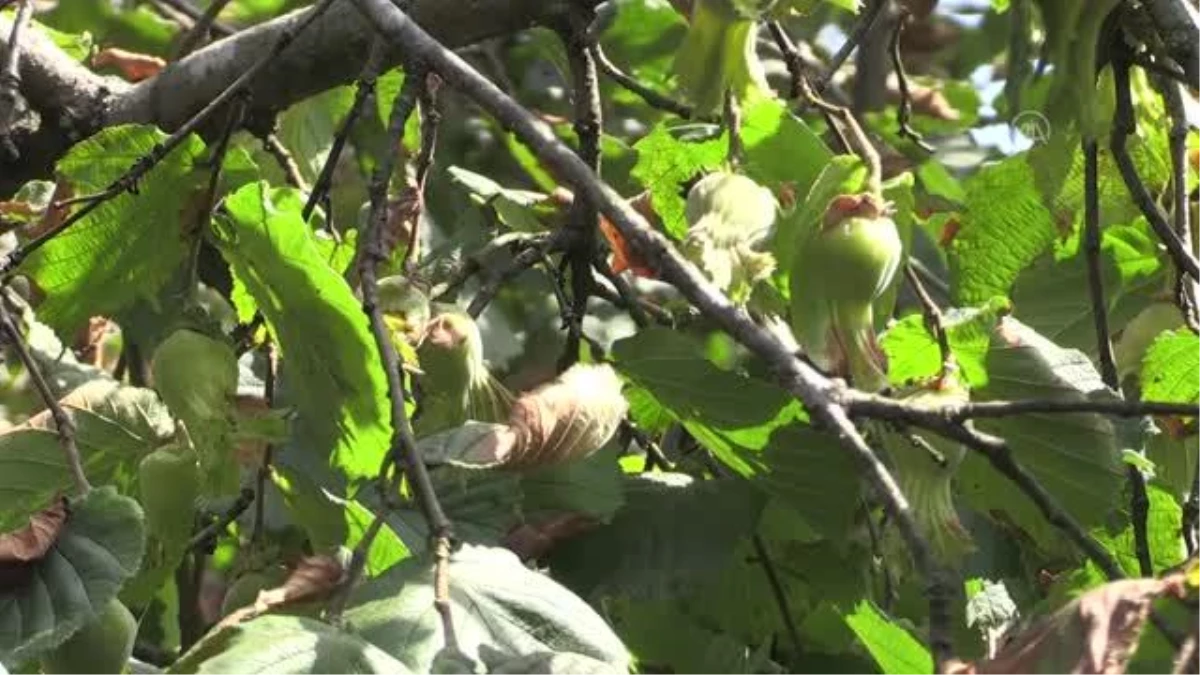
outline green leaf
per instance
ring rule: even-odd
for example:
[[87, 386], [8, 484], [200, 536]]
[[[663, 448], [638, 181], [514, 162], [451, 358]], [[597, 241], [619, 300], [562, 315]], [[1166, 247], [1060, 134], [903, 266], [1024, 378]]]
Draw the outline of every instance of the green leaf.
[[611, 443], [583, 460], [538, 468], [521, 474], [521, 490], [523, 495], [522, 512], [529, 519], [544, 513], [574, 512], [607, 523], [624, 503], [622, 475], [617, 459], [617, 443]]
[[808, 425], [794, 423], [775, 430], [763, 452], [762, 461], [770, 470], [762, 475], [762, 483], [769, 492], [782, 498], [812, 529], [831, 539], [841, 539], [851, 530], [854, 514], [860, 504], [860, 481], [857, 468], [849, 452], [839, 445], [833, 435], [815, 430]]
[[1044, 205], [1033, 173], [1025, 156], [1019, 155], [982, 168], [965, 182], [966, 206], [961, 221], [961, 227], [951, 246], [949, 260], [955, 298], [958, 304], [967, 305], [982, 303], [997, 295], [1005, 295], [1021, 270], [1027, 266], [1053, 242], [1056, 234], [1055, 215]]
[[299, 412], [297, 433], [303, 433], [309, 450], [343, 472], [351, 482], [376, 474], [391, 438], [390, 417], [382, 364], [365, 316], [345, 279], [325, 262], [307, 224], [301, 217], [302, 198], [294, 189], [272, 189], [262, 182], [245, 186], [224, 200], [228, 216], [218, 219], [215, 228], [219, 246], [237, 278], [241, 280], [261, 310], [283, 356], [288, 399]]
[[[1158, 486], [1151, 484], [1147, 486], [1148, 504], [1146, 530], [1149, 551], [1156, 575], [1183, 562], [1187, 556], [1180, 534], [1182, 526], [1182, 512], [1180, 506], [1169, 492]], [[1131, 577], [1141, 577], [1137, 554], [1135, 534], [1126, 499], [1122, 514], [1123, 520], [1121, 527], [1095, 528], [1091, 533], [1116, 559], [1126, 574]]]
[[[943, 324], [951, 350], [967, 383], [973, 387], [984, 386], [988, 380], [986, 360], [991, 344], [993, 331], [1000, 317], [1008, 311], [1009, 304], [1001, 297], [979, 308], [951, 308], [943, 311]], [[888, 358], [889, 379], [893, 385], [904, 386], [936, 376], [941, 369], [941, 357], [937, 341], [927, 329], [923, 316], [919, 313], [908, 315], [890, 327], [881, 338], [881, 344]]]
[[311, 184], [315, 181], [328, 156], [340, 124], [351, 108], [355, 94], [352, 86], [339, 86], [303, 100], [287, 109], [278, 118], [279, 137], [286, 148], [291, 151], [303, 176]]
[[909, 632], [884, 616], [870, 601], [859, 601], [853, 612], [844, 615], [845, 622], [871, 654], [884, 674], [901, 673], [919, 673], [932, 672], [934, 663], [927, 648]]
[[349, 632], [306, 617], [268, 615], [220, 629], [208, 635], [169, 668], [168, 673], [282, 673], [295, 674], [318, 673], [411, 673], [405, 665], [378, 648]]
[[507, 188], [487, 177], [457, 166], [452, 166], [447, 170], [453, 181], [467, 190], [473, 203], [480, 206], [491, 206], [499, 220], [513, 230], [528, 232], [535, 232], [547, 229], [537, 217], [536, 207], [547, 200], [547, 196], [543, 193]]
[[554, 548], [548, 562], [556, 578], [588, 598], [604, 595], [618, 595], [642, 598], [659, 598], [668, 596], [697, 577], [718, 572], [730, 562], [733, 549], [756, 524], [764, 502], [762, 495], [744, 480], [731, 478], [698, 482], [684, 473], [649, 473], [624, 478], [626, 504], [610, 523], [563, 542]]
[[[629, 654], [611, 629], [586, 603], [544, 575], [526, 568], [509, 550], [466, 546], [453, 553], [448, 572], [451, 580], [449, 601], [459, 648], [467, 657], [481, 661], [486, 653], [492, 661], [549, 651], [572, 652], [607, 663], [612, 671], [625, 672], [629, 666]], [[414, 558], [404, 561], [379, 578], [367, 582], [354, 591], [344, 620], [357, 634], [392, 655], [414, 672], [429, 672], [434, 659], [443, 646], [441, 620], [434, 610], [433, 565], [427, 558]]]
[[[21, 267], [46, 295], [39, 308], [39, 318], [64, 335], [72, 335], [94, 315], [113, 316], [139, 299], [153, 300], [160, 289], [179, 271], [190, 248], [189, 228], [193, 226], [188, 194], [200, 184], [193, 168], [205, 149], [202, 141], [191, 135], [139, 182], [137, 194], [123, 193], [113, 197], [32, 254]], [[99, 192], [154, 149], [167, 136], [151, 126], [127, 125], [108, 128], [74, 146], [55, 168], [78, 195]]]
[[682, 184], [700, 174], [717, 168], [725, 159], [727, 143], [723, 137], [697, 142], [686, 141], [676, 138], [668, 127], [660, 124], [633, 146], [637, 154], [637, 160], [631, 173], [651, 194], [651, 204], [659, 217], [667, 234], [679, 240], [687, 233], [688, 225], [684, 214], [685, 198], [682, 192]]
[[[173, 437], [174, 426], [169, 413], [153, 391], [120, 385], [110, 380], [97, 380], [79, 387], [59, 401], [76, 426], [75, 440], [89, 479], [95, 482], [109, 482], [122, 470], [131, 471], [139, 459]], [[23, 523], [24, 519], [47, 504], [56, 492], [68, 492], [74, 483], [57, 432], [57, 427], [48, 410], [0, 435], [0, 530], [10, 529]]]
[[802, 120], [791, 113], [787, 105], [778, 100], [766, 99], [744, 109], [741, 133], [745, 153], [744, 162], [745, 173], [758, 182], [772, 188], [787, 184], [798, 194], [807, 194], [833, 156], [818, 135]]
[[12, 669], [63, 642], [116, 596], [122, 584], [137, 571], [143, 554], [144, 532], [142, 511], [137, 502], [119, 495], [113, 487], [105, 486], [91, 490], [86, 496], [71, 504], [67, 520], [56, 541], [42, 558], [26, 565], [22, 571], [25, 576], [16, 583], [7, 583], [0, 593], [0, 662]]
[[755, 471], [735, 449], [761, 450], [766, 445], [772, 430], [795, 418], [801, 411], [801, 405], [786, 393], [773, 385], [718, 368], [703, 357], [697, 346], [679, 333], [663, 328], [650, 328], [615, 343], [612, 352], [620, 372], [650, 393], [703, 444], [742, 475], [751, 475]]
[[[521, 477], [517, 472], [465, 470], [445, 465], [432, 472], [433, 485], [444, 511], [454, 524], [456, 537], [461, 541], [482, 545], [499, 545], [505, 535], [523, 521], [522, 506], [523, 495]], [[429, 545], [428, 526], [423, 514], [416, 508], [389, 509], [386, 522], [415, 555], [427, 554]]]
[[1142, 384], [1142, 397], [1147, 400], [1186, 403], [1192, 403], [1200, 399], [1200, 385], [1195, 374], [1200, 368], [1200, 338], [1186, 328], [1163, 333], [1153, 342], [1144, 357], [1141, 376]]
[[[1074, 256], [1058, 260], [1050, 255], [1042, 256], [1018, 276], [1012, 290], [1012, 299], [1018, 318], [1061, 346], [1079, 349], [1095, 357], [1097, 350], [1089, 290], [1089, 276], [1086, 258], [1082, 248]], [[1157, 241], [1143, 227], [1119, 226], [1108, 228], [1104, 233], [1101, 246], [1101, 270], [1109, 325], [1115, 331], [1120, 330], [1154, 299], [1166, 281], [1165, 271], [1158, 258]]]
[[[1114, 505], [1125, 474], [1114, 426], [1108, 418], [1092, 413], [1064, 414], [1033, 413], [1019, 416], [975, 421], [978, 429], [1005, 438], [1014, 459], [1026, 468], [1069, 514], [1086, 527], [1101, 523]], [[972, 400], [1042, 399], [1072, 401], [1112, 398], [1089, 359], [1079, 351], [1060, 348], [1036, 332], [1008, 316], [998, 324], [986, 362], [987, 384], [972, 391]], [[1035, 539], [1047, 551], [1062, 545], [1062, 538], [1023, 493], [998, 473], [977, 453], [968, 453], [958, 475], [966, 500], [982, 513], [1001, 512]]]

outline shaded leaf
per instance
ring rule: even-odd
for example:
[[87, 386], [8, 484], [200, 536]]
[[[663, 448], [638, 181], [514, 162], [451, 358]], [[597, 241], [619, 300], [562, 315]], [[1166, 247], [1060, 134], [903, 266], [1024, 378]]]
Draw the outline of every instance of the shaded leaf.
[[27, 526], [16, 531], [0, 534], [0, 565], [15, 563], [27, 563], [41, 559], [48, 551], [58, 538], [67, 516], [67, 505], [65, 499], [58, 499], [50, 506], [38, 512], [31, 517]]
[[[122, 467], [132, 468], [139, 459], [170, 439], [175, 430], [167, 410], [152, 391], [122, 385], [110, 380], [95, 380], [76, 389], [59, 401], [75, 423], [75, 441], [83, 459], [85, 472], [94, 483], [110, 481]], [[0, 434], [0, 530], [22, 525], [22, 520], [48, 503], [55, 493], [67, 493], [74, 485], [57, 433], [57, 428], [49, 411], [44, 411], [21, 425]]]
[[[450, 601], [459, 648], [468, 658], [482, 660], [487, 649], [489, 661], [495, 662], [543, 652], [573, 652], [609, 664], [610, 670], [624, 672], [629, 666], [629, 654], [611, 629], [588, 605], [546, 576], [525, 568], [511, 551], [467, 545], [453, 553], [449, 567]], [[398, 659], [414, 672], [427, 672], [443, 645], [440, 620], [433, 608], [433, 565], [427, 558], [411, 559], [401, 563], [384, 575], [361, 585], [353, 594], [344, 618], [356, 633]]]
[[350, 633], [310, 618], [287, 616], [264, 616], [248, 622], [215, 630], [198, 643], [166, 672], [173, 673], [284, 673], [295, 674], [318, 673], [407, 673], [412, 672], [403, 664], [368, 642]]
[[141, 509], [135, 501], [117, 494], [113, 487], [94, 488], [88, 495], [71, 504], [66, 525], [49, 551], [36, 562], [3, 565], [3, 578], [0, 582], [0, 662], [15, 668], [45, 650], [60, 644], [115, 597], [122, 584], [138, 570], [144, 551], [144, 532]]

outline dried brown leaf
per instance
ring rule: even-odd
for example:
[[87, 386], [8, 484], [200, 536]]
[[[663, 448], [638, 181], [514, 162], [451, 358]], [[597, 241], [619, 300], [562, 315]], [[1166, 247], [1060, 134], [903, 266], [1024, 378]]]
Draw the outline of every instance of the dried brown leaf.
[[536, 523], [524, 523], [515, 527], [506, 534], [501, 543], [505, 547], [512, 551], [523, 561], [542, 557], [547, 553], [559, 542], [598, 526], [600, 522], [589, 515], [575, 512], [556, 514], [546, 520]]
[[112, 67], [118, 70], [123, 78], [131, 82], [138, 82], [157, 75], [166, 65], [166, 60], [156, 56], [110, 47], [99, 51], [92, 58], [92, 68]]
[[254, 618], [274, 609], [287, 605], [293, 605], [326, 597], [334, 591], [343, 580], [344, 570], [340, 562], [332, 556], [318, 555], [301, 559], [282, 586], [260, 592], [254, 604], [232, 612], [219, 623], [218, 627], [237, 624]]
[[52, 505], [31, 516], [28, 525], [18, 530], [0, 534], [0, 563], [27, 563], [41, 559], [56, 541], [66, 521], [68, 513], [66, 500], [59, 496], [54, 499]]
[[1185, 585], [1184, 574], [1175, 574], [1161, 579], [1131, 579], [1112, 582], [1091, 590], [1014, 638], [991, 659], [974, 664], [973, 669], [955, 672], [1001, 673], [1024, 672], [1123, 673], [1137, 645], [1153, 601], [1165, 595], [1183, 596]]

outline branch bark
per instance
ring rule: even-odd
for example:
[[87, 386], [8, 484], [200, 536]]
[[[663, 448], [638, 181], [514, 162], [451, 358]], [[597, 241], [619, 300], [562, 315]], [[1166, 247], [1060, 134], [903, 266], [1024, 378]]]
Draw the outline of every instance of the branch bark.
[[[156, 76], [131, 87], [115, 79], [100, 77], [66, 55], [42, 31], [30, 30], [22, 40], [21, 91], [41, 117], [41, 125], [13, 139], [22, 156], [17, 160], [0, 160], [0, 197], [12, 194], [25, 180], [48, 176], [53, 165], [73, 143], [105, 127], [125, 123], [150, 123], [170, 132], [192, 117], [271, 49], [280, 34], [302, 22], [310, 10], [306, 7], [213, 43], [168, 66]], [[356, 79], [368, 55], [374, 31], [349, 0], [338, 0], [333, 7], [251, 83], [247, 121], [261, 120], [305, 98]], [[523, 30], [565, 11], [567, 0], [416, 0], [411, 13], [416, 22], [443, 43], [453, 48]], [[0, 45], [6, 46], [12, 19], [0, 16]], [[401, 51], [392, 48], [382, 62], [385, 69], [401, 63]], [[594, 6], [599, 0], [577, 0], [574, 4]]]

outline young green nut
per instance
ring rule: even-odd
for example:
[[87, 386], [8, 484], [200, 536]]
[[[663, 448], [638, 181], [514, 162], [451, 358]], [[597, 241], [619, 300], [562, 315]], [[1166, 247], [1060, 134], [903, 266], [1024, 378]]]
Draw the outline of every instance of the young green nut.
[[621, 392], [621, 381], [608, 364], [575, 364], [553, 381], [523, 395], [514, 403], [508, 424], [517, 439], [514, 450], [505, 462], [510, 466], [540, 466], [586, 458], [607, 443], [617, 429], [628, 410], [628, 405]]
[[469, 419], [488, 422], [503, 422], [511, 405], [511, 394], [491, 376], [484, 361], [482, 338], [474, 320], [467, 314], [455, 311], [440, 314], [429, 321], [417, 351], [419, 364], [422, 374], [419, 378], [422, 396], [422, 412], [414, 424], [417, 434], [421, 436], [458, 426]]
[[399, 337], [414, 343], [418, 340], [422, 329], [428, 322], [430, 317], [429, 299], [405, 277], [400, 275], [396, 275], [377, 280], [377, 295], [379, 307], [389, 320], [388, 322], [393, 331], [393, 341]]
[[192, 426], [193, 419], [206, 420], [225, 417], [230, 413], [237, 392], [238, 370], [236, 355], [229, 344], [188, 329], [181, 329], [174, 332], [157, 347], [152, 359], [152, 373], [156, 390], [173, 413], [182, 418]]
[[136, 618], [118, 599], [112, 598], [99, 613], [87, 622], [67, 640], [40, 658], [43, 672], [49, 674], [100, 673], [123, 673], [131, 655], [138, 628]]
[[[953, 479], [965, 455], [965, 447], [932, 434], [915, 433], [904, 434], [878, 426], [882, 441], [892, 461], [899, 487], [909, 503], [919, 528], [928, 540], [939, 558], [948, 561], [958, 561], [974, 549], [970, 534], [962, 525], [953, 502]], [[946, 404], [966, 402], [969, 398], [968, 390], [952, 375], [903, 398], [904, 403], [920, 408], [937, 408]]]
[[886, 359], [876, 340], [872, 303], [880, 297], [891, 284], [901, 263], [903, 246], [894, 222], [886, 213], [886, 205], [876, 195], [842, 195], [831, 200], [822, 224], [810, 233], [794, 260], [790, 276], [793, 330], [800, 346], [817, 365], [839, 376], [848, 377], [857, 388], [876, 391], [887, 384]]
[[195, 450], [188, 446], [173, 444], [158, 449], [145, 456], [139, 464], [139, 489], [148, 532], [162, 541], [171, 543], [186, 542], [193, 524], [195, 503], [200, 494], [200, 471]]
[[748, 298], [755, 283], [769, 276], [774, 269], [775, 261], [771, 254], [754, 250], [755, 246], [768, 236], [776, 216], [777, 204], [771, 192], [745, 176], [723, 172], [716, 172], [706, 176], [696, 183], [689, 192], [685, 211], [690, 227], [681, 249], [685, 256], [705, 273], [719, 289], [729, 294], [736, 303]]

